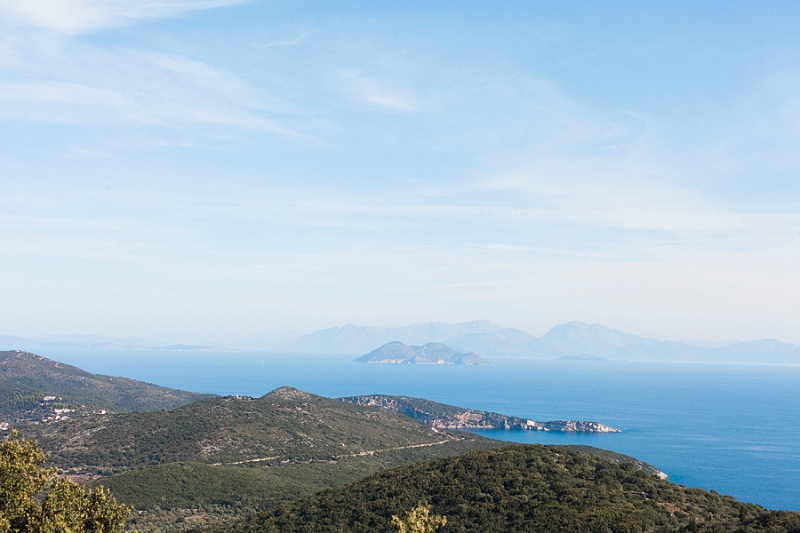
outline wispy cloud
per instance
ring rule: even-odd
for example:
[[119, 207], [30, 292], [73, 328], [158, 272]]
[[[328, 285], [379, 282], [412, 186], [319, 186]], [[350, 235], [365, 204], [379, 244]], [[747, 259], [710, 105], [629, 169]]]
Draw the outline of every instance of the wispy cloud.
[[346, 97], [357, 103], [375, 107], [390, 111], [403, 112], [415, 112], [420, 110], [420, 103], [408, 88], [404, 88], [408, 83], [400, 80], [387, 77], [377, 77], [352, 69], [341, 69], [334, 74], [335, 82], [341, 89]]
[[243, 3], [250, 0], [181, 0], [142, 2], [135, 0], [23, 0], [0, 0], [0, 10], [7, 22], [32, 26], [64, 34], [76, 34], [109, 27], [119, 26], [140, 19], [170, 17], [186, 12], [219, 7]]
[[[45, 41], [37, 51], [26, 50], [26, 65], [9, 68], [15, 71], [16, 79], [0, 82], [0, 100], [3, 104], [0, 116], [22, 120], [85, 124], [108, 123], [125, 123], [174, 127], [187, 124], [231, 127], [289, 135], [296, 135], [295, 129], [283, 122], [296, 112], [296, 108], [255, 88], [232, 72], [206, 63], [172, 54], [127, 49], [104, 51], [69, 42], [51, 49]], [[277, 112], [281, 116], [282, 122], [273, 117]]]

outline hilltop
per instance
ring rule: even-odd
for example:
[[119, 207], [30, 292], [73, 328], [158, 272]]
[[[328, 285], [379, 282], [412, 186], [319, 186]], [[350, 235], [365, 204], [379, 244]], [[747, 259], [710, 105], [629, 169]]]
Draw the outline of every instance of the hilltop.
[[24, 351], [0, 351], [0, 423], [12, 424], [30, 421], [52, 421], [61, 418], [101, 411], [116, 412], [145, 411], [171, 409], [210, 396], [157, 386], [126, 378], [92, 374], [75, 367]]
[[629, 532], [640, 531], [676, 532], [681, 531], [800, 532], [800, 513], [769, 511], [755, 505], [742, 503], [716, 493], [682, 487], [648, 474], [629, 462], [615, 460], [569, 448], [534, 445], [518, 445], [494, 450], [480, 451], [397, 468], [376, 474], [353, 484], [290, 503], [219, 529], [220, 533], [282, 532], [353, 532], [393, 531], [391, 515], [402, 516], [421, 502], [429, 502], [434, 513], [446, 516], [447, 522], [441, 531], [451, 531], [573, 533], [603, 531]]

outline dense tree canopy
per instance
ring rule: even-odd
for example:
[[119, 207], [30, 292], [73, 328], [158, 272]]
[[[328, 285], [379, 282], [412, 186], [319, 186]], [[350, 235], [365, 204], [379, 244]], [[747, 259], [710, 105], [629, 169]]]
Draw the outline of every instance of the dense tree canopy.
[[383, 471], [355, 483], [283, 505], [220, 529], [223, 533], [319, 533], [397, 531], [399, 522], [419, 522], [420, 514], [409, 515], [408, 511], [423, 502], [430, 502], [430, 512], [447, 518], [436, 531], [468, 533], [476, 532], [575, 533], [611, 532], [616, 533], [665, 532], [742, 533], [800, 533], [800, 513], [772, 511], [712, 492], [682, 487], [638, 469], [634, 463], [617, 461], [563, 447], [521, 445], [460, 455]]
[[33, 441], [20, 439], [14, 431], [9, 439], [0, 444], [0, 533], [110, 533], [121, 529], [129, 512], [128, 508], [118, 503], [103, 487], [87, 490], [66, 478], [55, 478], [56, 469], [47, 469], [42, 466], [46, 459], [43, 453]]

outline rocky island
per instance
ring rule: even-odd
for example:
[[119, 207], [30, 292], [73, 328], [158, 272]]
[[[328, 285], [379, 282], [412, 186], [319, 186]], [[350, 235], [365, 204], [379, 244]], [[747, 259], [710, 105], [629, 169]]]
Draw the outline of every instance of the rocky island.
[[533, 431], [587, 432], [594, 433], [620, 433], [618, 429], [600, 423], [588, 421], [560, 420], [542, 422], [510, 416], [492, 412], [466, 409], [423, 399], [400, 396], [378, 395], [343, 397], [341, 400], [364, 406], [371, 406], [398, 412], [437, 429], [511, 429]]
[[440, 364], [463, 365], [486, 365], [491, 363], [487, 360], [471, 352], [467, 353], [457, 352], [445, 344], [437, 343], [430, 343], [420, 346], [410, 346], [398, 341], [386, 344], [356, 359], [355, 362], [387, 364]]

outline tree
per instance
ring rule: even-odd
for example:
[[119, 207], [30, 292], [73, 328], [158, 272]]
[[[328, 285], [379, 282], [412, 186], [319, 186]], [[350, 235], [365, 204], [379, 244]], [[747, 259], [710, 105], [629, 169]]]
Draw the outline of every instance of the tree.
[[87, 490], [68, 479], [56, 479], [56, 470], [43, 468], [46, 458], [35, 442], [19, 438], [14, 430], [10, 438], [0, 444], [0, 533], [111, 533], [121, 529], [130, 511], [128, 507], [122, 505], [103, 487]]
[[432, 514], [430, 505], [426, 502], [422, 502], [415, 508], [407, 512], [405, 519], [401, 519], [395, 515], [392, 516], [392, 524], [398, 527], [399, 533], [430, 533], [434, 532], [440, 527], [446, 524], [447, 520], [445, 516]]

